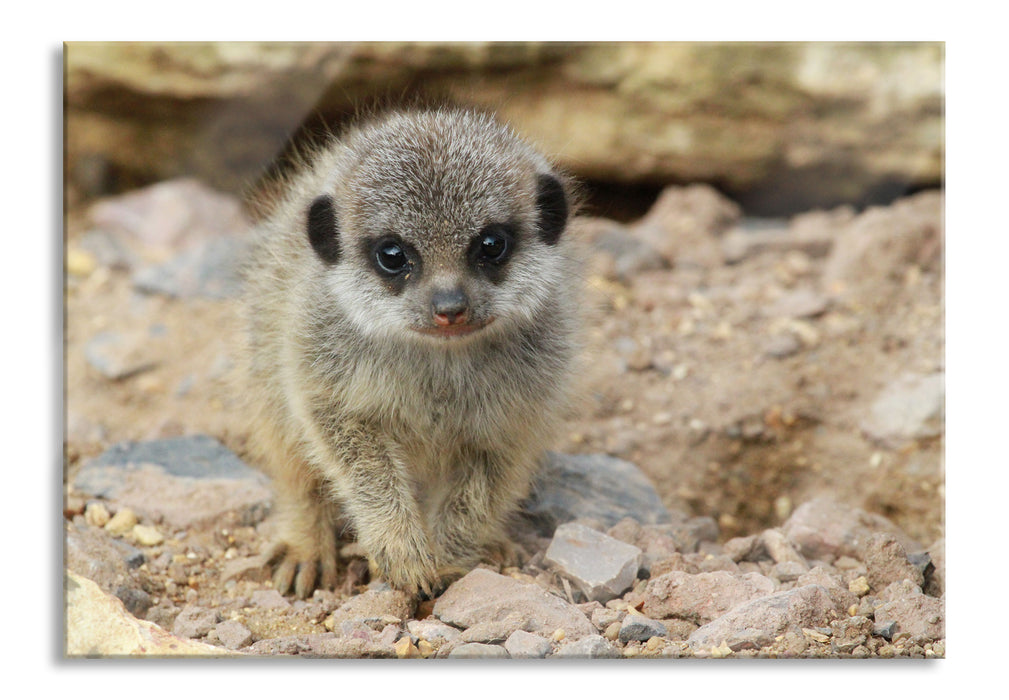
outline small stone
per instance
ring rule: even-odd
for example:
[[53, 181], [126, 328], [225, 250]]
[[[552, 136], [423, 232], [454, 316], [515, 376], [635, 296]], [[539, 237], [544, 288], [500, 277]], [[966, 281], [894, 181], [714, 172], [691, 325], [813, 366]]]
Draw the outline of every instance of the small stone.
[[111, 517], [104, 527], [106, 531], [113, 535], [120, 536], [132, 531], [138, 522], [137, 516], [130, 508], [122, 508]]
[[262, 589], [254, 591], [251, 596], [251, 603], [254, 607], [270, 610], [278, 609], [283, 610], [289, 609], [291, 605], [277, 590], [272, 589]]
[[432, 643], [436, 646], [440, 646], [445, 643], [450, 642], [454, 642], [459, 639], [461, 632], [456, 628], [436, 620], [409, 620], [407, 623], [407, 628], [410, 634]]
[[654, 637], [663, 637], [667, 635], [667, 630], [664, 624], [658, 621], [639, 615], [628, 614], [624, 619], [619, 631], [619, 640], [625, 643], [631, 641], [646, 641]]
[[85, 508], [84, 514], [85, 520], [88, 524], [94, 527], [103, 528], [109, 521], [111, 517], [105, 505], [99, 502], [89, 502]]
[[566, 638], [566, 631], [562, 628], [557, 628], [550, 637], [553, 642], [560, 642]]
[[504, 647], [511, 658], [544, 658], [551, 652], [551, 645], [550, 641], [538, 635], [521, 630], [515, 630], [505, 642]]
[[497, 645], [493, 645], [478, 643], [468, 643], [458, 646], [450, 652], [449, 658], [479, 659], [494, 658], [508, 658], [508, 653], [504, 647]]
[[110, 331], [103, 331], [92, 337], [84, 346], [85, 357], [90, 365], [108, 379], [116, 381], [126, 379], [154, 367], [157, 363], [148, 356], [149, 339], [145, 333], [122, 333]]
[[906, 374], [897, 378], [884, 389], [870, 408], [869, 416], [862, 424], [862, 430], [872, 439], [884, 445], [897, 448], [911, 441], [936, 437], [942, 433], [944, 423], [945, 389], [945, 377], [943, 372], [926, 375]]
[[772, 577], [783, 583], [798, 580], [802, 575], [808, 571], [808, 567], [797, 562], [789, 561], [786, 561], [775, 564], [770, 571]]
[[867, 580], [872, 589], [879, 591], [895, 581], [909, 580], [919, 587], [925, 582], [922, 570], [909, 561], [906, 551], [894, 535], [886, 533], [874, 533], [867, 540], [864, 546], [862, 559], [867, 567]]
[[127, 586], [119, 586], [115, 592], [116, 597], [120, 599], [128, 611], [136, 617], [141, 618], [145, 615], [152, 604], [152, 600], [149, 594], [141, 589]]
[[893, 620], [889, 620], [887, 621], [874, 623], [872, 634], [882, 637], [888, 641], [892, 639], [896, 629], [897, 623]]
[[429, 658], [436, 652], [435, 648], [428, 640], [421, 639], [416, 645], [419, 653], [422, 658]]
[[173, 633], [181, 637], [192, 638], [205, 637], [210, 630], [214, 629], [219, 621], [218, 611], [207, 609], [193, 605], [186, 605], [175, 619], [172, 629]]
[[616, 622], [620, 622], [625, 614], [624, 612], [603, 607], [593, 611], [591, 615], [591, 619], [594, 625], [600, 630], [604, 630], [610, 625]]
[[409, 636], [404, 636], [393, 644], [397, 658], [417, 658], [422, 656], [422, 655], [418, 647], [414, 644]]
[[76, 247], [69, 247], [66, 252], [66, 267], [67, 273], [77, 276], [85, 277], [91, 274], [97, 268], [97, 262], [94, 256], [89, 252]]
[[143, 546], [156, 546], [160, 544], [164, 541], [164, 536], [154, 527], [137, 524], [132, 528], [132, 534], [137, 543]]
[[561, 646], [550, 658], [620, 658], [622, 653], [601, 635], [589, 635], [577, 641]]
[[848, 587], [850, 592], [860, 597], [867, 595], [870, 591], [870, 587], [865, 576], [859, 576], [859, 577], [849, 582]]
[[216, 625], [215, 630], [219, 639], [227, 649], [237, 650], [249, 645], [253, 639], [253, 634], [249, 629], [239, 622], [235, 620], [226, 620]]
[[808, 563], [804, 557], [798, 553], [786, 536], [779, 529], [767, 529], [761, 535], [761, 542], [775, 563], [790, 562], [800, 564], [806, 570], [810, 569]]
[[621, 622], [614, 622], [607, 626], [602, 635], [609, 641], [616, 641], [619, 637], [622, 626]]
[[603, 603], [622, 594], [633, 584], [642, 560], [642, 552], [638, 548], [578, 524], [568, 523], [557, 528], [552, 541], [546, 552], [545, 561], [554, 566], [564, 575], [571, 579], [588, 599]]

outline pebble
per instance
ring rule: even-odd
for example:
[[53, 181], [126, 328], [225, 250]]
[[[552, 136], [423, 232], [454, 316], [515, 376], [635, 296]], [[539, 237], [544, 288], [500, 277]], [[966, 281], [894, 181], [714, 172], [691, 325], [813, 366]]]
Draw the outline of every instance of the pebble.
[[870, 591], [870, 587], [868, 583], [867, 578], [863, 575], [849, 582], [848, 587], [850, 592], [860, 597], [867, 595]]
[[116, 381], [123, 380], [153, 368], [158, 364], [149, 354], [149, 339], [145, 333], [123, 333], [112, 331], [101, 331], [88, 340], [84, 347], [85, 358], [90, 365], [108, 379]]
[[99, 502], [89, 502], [85, 508], [84, 514], [85, 520], [90, 526], [101, 528], [105, 526], [109, 521], [111, 516], [105, 505]]
[[181, 637], [194, 638], [206, 636], [219, 622], [219, 616], [217, 611], [204, 608], [191, 604], [185, 606], [175, 619], [172, 629], [173, 633]]
[[138, 522], [137, 515], [129, 508], [120, 508], [108, 521], [104, 527], [105, 530], [113, 535], [120, 536], [132, 531]]
[[606, 639], [599, 635], [594, 634], [585, 637], [577, 641], [563, 645], [553, 654], [551, 658], [619, 658], [623, 655], [617, 648]]
[[493, 645], [478, 643], [466, 643], [455, 648], [449, 653], [449, 658], [478, 659], [508, 658], [508, 653], [504, 647], [497, 645]]
[[397, 658], [418, 658], [423, 656], [419, 648], [413, 642], [409, 636], [404, 636], [393, 644]]
[[503, 646], [511, 658], [545, 658], [552, 650], [551, 642], [541, 636], [521, 630], [517, 630], [508, 637]]
[[251, 604], [256, 607], [266, 609], [289, 609], [291, 605], [276, 589], [262, 589], [254, 591], [251, 596]]
[[618, 637], [621, 642], [638, 641], [647, 641], [654, 637], [663, 637], [667, 635], [667, 629], [662, 622], [639, 615], [628, 614], [624, 619], [619, 630]]
[[575, 523], [568, 523], [558, 527], [545, 555], [545, 562], [553, 566], [576, 585], [588, 599], [604, 603], [619, 596], [633, 585], [642, 562], [642, 553], [639, 548]]
[[861, 427], [868, 437], [885, 446], [899, 448], [914, 440], [930, 438], [940, 435], [943, 429], [945, 416], [945, 376], [943, 372], [923, 375], [907, 373], [894, 380], [881, 391], [869, 409], [868, 414]]
[[164, 540], [164, 536], [154, 527], [137, 524], [132, 529], [132, 533], [133, 537], [137, 543], [143, 546], [155, 546], [161, 544]]
[[215, 629], [218, 638], [224, 645], [227, 649], [237, 650], [252, 643], [253, 635], [249, 629], [239, 622], [234, 620], [227, 620], [216, 624]]

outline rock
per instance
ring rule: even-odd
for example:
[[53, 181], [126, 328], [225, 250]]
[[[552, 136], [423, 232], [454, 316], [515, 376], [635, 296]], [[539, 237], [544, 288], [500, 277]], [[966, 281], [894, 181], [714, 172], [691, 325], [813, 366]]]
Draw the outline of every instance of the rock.
[[770, 357], [778, 359], [786, 358], [795, 354], [801, 350], [803, 346], [800, 340], [794, 335], [790, 333], [780, 333], [772, 336], [764, 345], [764, 353]]
[[250, 598], [252, 606], [269, 610], [286, 610], [291, 608], [291, 604], [275, 589], [261, 589], [253, 591]]
[[873, 632], [874, 626], [872, 621], [863, 616], [856, 616], [833, 621], [830, 624], [832, 632], [830, 640], [832, 651], [843, 654], [853, 652], [855, 648], [864, 643]]
[[642, 611], [646, 616], [657, 619], [680, 618], [699, 624], [704, 624], [721, 616], [730, 610], [750, 600], [770, 594], [775, 590], [774, 582], [761, 574], [732, 574], [720, 571], [707, 573], [691, 574], [680, 571], [671, 571], [649, 581], [645, 589]]
[[907, 579], [920, 587], [924, 582], [923, 571], [909, 561], [905, 550], [892, 534], [884, 533], [877, 533], [870, 536], [864, 544], [862, 558], [867, 568], [867, 581], [873, 590], [881, 591], [891, 583]]
[[939, 597], [945, 593], [945, 543], [944, 538], [940, 538], [930, 546], [927, 552], [929, 558], [933, 565], [932, 571], [927, 574], [925, 587], [923, 589], [925, 593], [934, 597]]
[[132, 535], [136, 542], [142, 546], [155, 546], [161, 544], [164, 540], [164, 536], [154, 527], [137, 524], [132, 528]]
[[768, 553], [761, 537], [757, 535], [748, 535], [750, 536], [732, 538], [726, 541], [723, 546], [723, 551], [725, 555], [730, 557], [734, 562], [739, 562], [743, 561], [754, 562], [769, 558], [770, 554]]
[[555, 651], [551, 658], [621, 658], [620, 651], [599, 634], [593, 634], [573, 642], [564, 644]]
[[937, 641], [945, 638], [944, 617], [944, 599], [931, 597], [917, 591], [909, 596], [886, 602], [875, 610], [875, 625], [884, 627], [892, 622], [896, 624], [896, 633], [908, 633], [913, 640]]
[[410, 634], [432, 643], [436, 648], [446, 643], [451, 643], [456, 641], [460, 638], [461, 632], [454, 627], [433, 619], [428, 619], [424, 620], [409, 620], [407, 623], [407, 628]]
[[146, 333], [137, 332], [125, 333], [110, 331], [102, 331], [93, 336], [84, 346], [85, 357], [90, 365], [108, 379], [117, 381], [129, 378], [153, 368], [158, 364], [158, 360], [151, 356], [150, 339]]
[[823, 314], [828, 309], [830, 302], [829, 298], [809, 288], [800, 288], [785, 293], [764, 310], [765, 315], [769, 317], [800, 318], [816, 317]]
[[272, 568], [264, 559], [262, 555], [242, 557], [226, 560], [221, 567], [221, 581], [244, 580], [265, 583], [271, 580]]
[[859, 303], [873, 309], [882, 309], [888, 300], [881, 297], [881, 283], [894, 291], [899, 290], [904, 270], [911, 265], [924, 269], [936, 270], [941, 266], [944, 234], [944, 194], [935, 190], [923, 192], [901, 199], [887, 207], [871, 207], [857, 216], [838, 233], [832, 250], [824, 265], [822, 280], [826, 288], [854, 303]]
[[607, 219], [591, 217], [577, 217], [572, 220], [573, 228], [577, 232], [578, 238], [589, 243], [594, 251], [608, 259], [604, 272], [607, 276], [628, 284], [642, 272], [668, 268], [670, 265], [668, 260], [650, 244], [636, 236], [626, 227], [616, 222]]
[[248, 645], [252, 642], [253, 636], [252, 632], [242, 624], [234, 620], [227, 620], [216, 625], [215, 630], [219, 639], [227, 649], [237, 650]]
[[943, 372], [924, 375], [906, 374], [893, 381], [881, 392], [872, 405], [868, 417], [862, 422], [861, 427], [868, 437], [885, 446], [899, 448], [911, 441], [936, 437], [942, 434], [944, 428], [945, 386], [945, 376]]
[[456, 647], [449, 653], [449, 658], [475, 659], [498, 658], [508, 658], [509, 654], [503, 646], [478, 643], [467, 643]]
[[511, 658], [545, 658], [552, 650], [550, 641], [538, 635], [516, 629], [505, 642], [504, 647]]
[[162, 294], [170, 297], [185, 299], [199, 297], [214, 299], [226, 299], [236, 296], [241, 290], [239, 263], [244, 257], [245, 244], [242, 238], [231, 236], [218, 236], [200, 243], [179, 253], [164, 263], [139, 268], [133, 275], [133, 285], [139, 291], [150, 294]]
[[817, 566], [795, 579], [795, 587], [803, 587], [811, 585], [819, 585], [827, 590], [838, 609], [847, 610], [859, 602], [856, 594], [845, 585], [844, 580], [835, 570], [826, 568], [822, 566]]
[[380, 629], [393, 620], [401, 621], [409, 617], [411, 613], [410, 601], [406, 594], [398, 590], [368, 590], [349, 599], [328, 618], [325, 623], [328, 629], [338, 630], [341, 624], [346, 621], [359, 621], [374, 629]]
[[119, 586], [115, 591], [115, 596], [121, 600], [128, 611], [136, 617], [140, 618], [144, 616], [150, 608], [152, 604], [152, 598], [147, 592], [139, 588], [135, 588], [126, 586]]
[[783, 583], [795, 581], [803, 574], [808, 571], [808, 566], [792, 561], [786, 561], [775, 564], [771, 569], [769, 576]]
[[126, 505], [153, 520], [163, 521], [180, 528], [208, 525], [227, 516], [247, 526], [259, 522], [269, 510], [272, 499], [266, 476], [247, 466], [229, 450], [209, 436], [198, 435], [143, 442], [126, 442], [115, 445], [82, 466], [73, 483], [74, 489]]
[[825, 588], [815, 585], [811, 585], [780, 592], [751, 600], [736, 607], [727, 613], [700, 627], [689, 636], [688, 643], [693, 649], [708, 649], [726, 643], [732, 651], [762, 647], [772, 644], [775, 638], [789, 629], [812, 628], [827, 625], [829, 612], [838, 610]]
[[624, 643], [631, 641], [647, 641], [653, 637], [666, 637], [667, 629], [663, 623], [640, 615], [628, 614], [624, 618], [619, 631], [619, 640]]
[[642, 561], [642, 552], [638, 548], [575, 523], [568, 523], [558, 527], [546, 552], [544, 561], [553, 566], [576, 585], [588, 599], [603, 603], [622, 594], [633, 584]]
[[835, 232], [841, 222], [845, 223], [854, 217], [854, 211], [848, 206], [832, 212], [800, 213], [787, 222], [775, 219], [764, 219], [744, 218], [722, 236], [720, 243], [724, 262], [734, 264], [767, 252], [777, 255], [783, 255], [790, 252], [799, 252], [811, 258], [821, 258], [826, 256], [832, 248]]
[[186, 605], [175, 619], [172, 629], [173, 634], [181, 637], [190, 638], [205, 637], [210, 630], [214, 629], [219, 621], [219, 613], [215, 610], [193, 605]]
[[120, 600], [106, 593], [93, 581], [69, 571], [65, 574], [66, 655], [71, 657], [168, 656], [182, 655], [191, 656], [218, 656], [230, 653], [219, 648], [173, 635], [153, 623], [135, 618], [127, 612]]
[[135, 571], [145, 560], [143, 553], [135, 547], [115, 539], [100, 529], [85, 526], [79, 527], [72, 523], [67, 525], [65, 540], [65, 561], [66, 567], [77, 574], [94, 582], [107, 592], [112, 592], [122, 587], [133, 589], [142, 589], [141, 583]]
[[504, 642], [515, 630], [512, 620], [506, 617], [504, 620], [494, 620], [477, 623], [463, 631], [459, 636], [459, 640], [464, 643], [475, 642], [481, 643], [496, 644]]
[[[716, 182], [757, 211], [799, 210], [852, 200], [862, 203], [943, 180], [943, 45], [939, 43], [716, 43], [660, 42], [523, 43], [491, 42], [422, 43], [410, 42], [127, 44], [93, 42], [68, 45], [66, 55], [67, 171], [83, 182], [158, 181], [187, 171], [234, 192], [256, 178], [310, 111], [319, 114], [306, 130], [314, 133], [316, 122], [338, 128], [368, 92], [397, 93], [421, 81], [432, 94], [501, 111], [503, 119], [558, 158], [561, 166], [586, 179], [615, 182]], [[86, 193], [102, 188], [81, 184]]]
[[892, 533], [907, 551], [920, 551], [924, 548], [912, 539], [885, 517], [824, 498], [819, 498], [800, 504], [780, 529], [787, 539], [795, 545], [800, 553], [808, 559], [831, 561], [839, 556], [860, 557], [862, 548], [870, 535], [879, 532]]
[[604, 455], [568, 455], [551, 452], [546, 456], [533, 486], [532, 495], [523, 503], [522, 510], [532, 521], [541, 535], [550, 537], [558, 525], [581, 518], [592, 518], [600, 521], [607, 527], [611, 527], [625, 517], [632, 517], [644, 524], [668, 523], [672, 518], [651, 483], [641, 470], [631, 463]]
[[781, 563], [786, 562], [798, 564], [805, 570], [809, 570], [809, 565], [805, 558], [795, 550], [792, 544], [784, 534], [778, 529], [767, 529], [761, 535], [761, 541], [765, 549], [775, 563]]
[[590, 621], [573, 605], [548, 593], [535, 584], [527, 584], [478, 567], [450, 586], [435, 603], [434, 615], [446, 623], [462, 628], [467, 628], [482, 622], [507, 620], [514, 630], [520, 629], [549, 636], [557, 629], [563, 629], [568, 638], [577, 639], [595, 632]]
[[708, 185], [694, 184], [685, 187], [671, 186], [665, 188], [645, 217], [631, 226], [632, 233], [658, 251], [668, 260], [679, 266], [710, 267], [722, 265], [722, 253], [717, 237], [741, 216], [740, 207]]
[[128, 507], [124, 507], [117, 511], [104, 526], [104, 529], [113, 535], [122, 536], [132, 531], [134, 527], [138, 524], [138, 519], [136, 513]]

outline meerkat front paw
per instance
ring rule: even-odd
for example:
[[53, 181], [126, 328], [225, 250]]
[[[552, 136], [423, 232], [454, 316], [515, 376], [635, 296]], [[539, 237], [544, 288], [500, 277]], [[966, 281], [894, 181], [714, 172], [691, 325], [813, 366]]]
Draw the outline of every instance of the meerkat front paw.
[[274, 566], [273, 577], [273, 585], [283, 596], [292, 590], [298, 598], [308, 598], [317, 587], [327, 590], [332, 590], [336, 587], [338, 576], [337, 557], [335, 547], [328, 548], [296, 547], [286, 540], [278, 540], [270, 547], [265, 556], [266, 562]]

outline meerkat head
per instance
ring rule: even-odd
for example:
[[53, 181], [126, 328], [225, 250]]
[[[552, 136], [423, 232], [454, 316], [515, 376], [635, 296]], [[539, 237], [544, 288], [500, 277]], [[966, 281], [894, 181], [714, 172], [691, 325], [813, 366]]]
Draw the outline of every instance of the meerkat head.
[[325, 283], [345, 313], [362, 333], [396, 337], [423, 342], [455, 342], [502, 333], [515, 324], [536, 323], [541, 311], [564, 284], [564, 232], [572, 205], [565, 181], [543, 158], [505, 127], [486, 115], [465, 111], [434, 110], [396, 114], [351, 133], [340, 147], [340, 155], [324, 187], [309, 203], [305, 219], [308, 241], [324, 267]]

